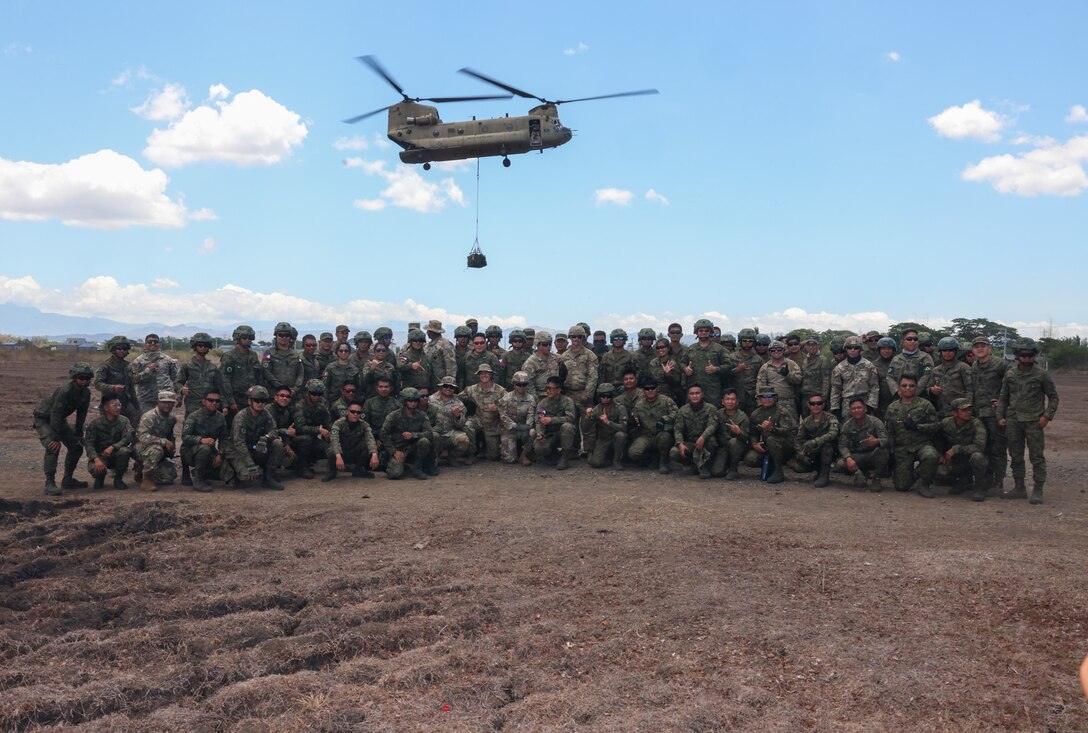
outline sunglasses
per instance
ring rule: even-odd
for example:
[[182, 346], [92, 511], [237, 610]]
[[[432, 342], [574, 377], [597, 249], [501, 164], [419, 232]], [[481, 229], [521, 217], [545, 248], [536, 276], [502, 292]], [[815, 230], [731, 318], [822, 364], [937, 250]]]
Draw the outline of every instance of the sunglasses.
[[822, 401], [809, 401], [808, 404], [810, 406], [821, 406], [825, 403]]
[[205, 396], [204, 401], [209, 402], [207, 403], [217, 404], [222, 402], [221, 398], [212, 398], [206, 397]]
[[146, 343], [144, 344], [151, 345], [158, 344], [161, 342], [158, 340], [148, 340], [144, 342]]
[[259, 398], [251, 398], [250, 402], [257, 404], [265, 404], [269, 401], [267, 399]]
[[360, 410], [348, 410], [349, 413], [355, 415], [362, 415], [364, 411]]

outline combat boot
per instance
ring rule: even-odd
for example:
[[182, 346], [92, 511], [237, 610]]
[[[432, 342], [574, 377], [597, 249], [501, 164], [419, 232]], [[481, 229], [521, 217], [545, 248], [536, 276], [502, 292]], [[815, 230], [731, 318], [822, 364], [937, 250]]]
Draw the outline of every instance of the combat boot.
[[157, 491], [157, 487], [149, 473], [145, 473], [140, 484], [140, 489], [144, 491], [151, 492]]
[[142, 483], [143, 479], [143, 464], [137, 461], [134, 465], [134, 481], [138, 483]]
[[182, 462], [181, 483], [184, 486], [191, 487], [195, 485], [191, 476], [190, 467], [185, 461]]
[[375, 476], [374, 472], [369, 469], [367, 465], [363, 464], [357, 464], [352, 471], [352, 477], [358, 478], [373, 479]]
[[973, 489], [970, 499], [975, 502], [980, 502], [985, 500], [987, 493], [985, 489], [981, 485], [976, 483]]
[[917, 493], [924, 498], [929, 498], [927, 499], [935, 498], [935, 495], [932, 489], [931, 485], [920, 481], [916, 482], [917, 487]]
[[1027, 498], [1027, 493], [1024, 479], [1014, 479], [1015, 483], [1013, 491], [1003, 494], [1001, 498], [1012, 499], [1022, 499]]
[[955, 478], [953, 486], [949, 490], [949, 495], [959, 495], [965, 492], [967, 485], [966, 479], [961, 476]]
[[862, 470], [858, 469], [854, 474], [853, 480], [855, 488], [865, 488], [867, 482], [867, 478], [865, 474]]
[[[423, 468], [424, 472], [429, 476], [439, 476], [440, 471], [437, 465], [434, 461], [428, 461]], [[368, 471], [369, 476], [363, 476], [366, 478], [373, 478], [373, 473]]]
[[830, 483], [829, 475], [830, 471], [830, 467], [822, 468], [819, 473], [813, 484], [814, 488], [820, 488], [827, 487]]
[[999, 497], [1003, 496], [1004, 486], [1004, 477], [991, 477], [990, 484], [988, 490], [988, 496], [995, 497]]
[[874, 475], [871, 480], [869, 492], [878, 493], [882, 492], [883, 487], [881, 477]]
[[529, 457], [529, 448], [523, 448], [520, 454], [520, 464], [527, 467], [533, 465], [533, 460]]
[[113, 488], [119, 490], [125, 490], [129, 488], [127, 483], [125, 483], [123, 479], [124, 473], [123, 471], [115, 472], [113, 483]]
[[266, 467], [263, 474], [262, 486], [265, 488], [278, 491], [280, 490], [284, 490], [285, 486], [279, 481], [277, 479], [275, 475], [275, 469]]
[[191, 471], [191, 485], [193, 490], [202, 493], [206, 493], [211, 491], [211, 487], [204, 478], [202, 470], [194, 466]]
[[333, 480], [337, 477], [337, 470], [335, 460], [330, 458], [327, 462], [327, 467], [325, 473], [321, 478], [321, 482], [329, 482]]
[[740, 476], [736, 465], [732, 465], [727, 471], [725, 475], [725, 479], [730, 481], [735, 480], [739, 480]]
[[706, 480], [711, 478], [710, 468], [705, 464], [698, 469], [698, 475], [701, 480]]
[[87, 488], [88, 484], [84, 481], [75, 479], [71, 474], [66, 473], [62, 479], [60, 486], [64, 489], [76, 489]]
[[104, 489], [105, 471], [101, 474], [94, 475], [93, 486], [93, 490], [100, 490]]
[[618, 451], [614, 458], [613, 463], [613, 470], [618, 471], [624, 471], [625, 467], [622, 461], [622, 456]]
[[55, 481], [55, 475], [46, 475], [45, 482], [44, 494], [48, 496], [57, 496], [62, 495], [62, 490], [57, 485]]
[[671, 473], [670, 461], [669, 457], [663, 454], [659, 456], [659, 464], [658, 473], [664, 475]]
[[418, 480], [427, 480], [428, 477], [421, 467], [412, 463], [406, 465], [407, 471], [415, 478]]
[[776, 461], [774, 468], [765, 481], [770, 484], [778, 484], [784, 482], [784, 475], [781, 467], [779, 467]]
[[1036, 482], [1034, 486], [1029, 499], [1029, 503], [1033, 505], [1038, 505], [1043, 503], [1043, 484], [1040, 482]]
[[557, 465], [557, 470], [565, 470], [569, 469], [570, 465], [567, 449], [560, 449], [558, 462]]
[[316, 474], [312, 468], [307, 465], [305, 465], [300, 468], [296, 470], [296, 475], [303, 479], [309, 480], [314, 478]]

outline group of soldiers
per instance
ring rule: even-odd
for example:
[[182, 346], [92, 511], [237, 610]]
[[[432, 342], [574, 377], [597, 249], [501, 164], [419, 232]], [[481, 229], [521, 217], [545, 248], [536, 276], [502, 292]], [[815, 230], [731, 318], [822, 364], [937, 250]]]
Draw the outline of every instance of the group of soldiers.
[[[394, 348], [389, 327], [350, 334], [348, 327], [301, 338], [289, 322], [276, 324], [273, 345], [258, 356], [253, 328], [240, 325], [217, 363], [208, 357], [214, 340], [204, 332], [191, 337], [192, 359], [181, 364], [161, 351], [158, 335], [147, 335], [141, 355], [129, 362], [132, 343], [119, 335], [106, 344], [111, 355], [95, 369], [83, 361], [70, 368], [70, 381], [42, 401], [34, 413], [34, 426], [44, 447], [45, 494], [88, 485], [73, 475], [84, 450], [95, 488], [102, 488], [111, 470], [114, 488], [122, 488], [130, 460], [143, 490], [176, 480], [179, 457], [182, 483], [198, 491], [210, 491], [210, 480], [282, 490], [278, 470], [313, 479], [318, 461], [324, 461], [323, 482], [345, 472], [368, 479], [383, 470], [389, 478], [437, 476], [442, 458], [449, 466], [470, 465], [479, 458], [528, 465], [547, 460], [563, 471], [578, 457], [594, 468], [654, 465], [665, 475], [678, 463], [702, 478], [738, 479], [742, 465], [757, 469], [767, 483], [784, 482], [783, 468], [815, 475], [814, 486], [828, 486], [832, 470], [853, 476], [853, 485], [879, 492], [890, 475], [894, 488], [932, 498], [934, 481], [951, 482], [951, 493], [1027, 499], [1025, 446], [1033, 467], [1032, 503], [1041, 503], [1046, 474], [1043, 430], [1056, 412], [1059, 398], [1049, 374], [1035, 364], [1039, 349], [1030, 339], [1017, 343], [1015, 365], [993, 355], [990, 341], [980, 336], [968, 347], [950, 336], [937, 341], [910, 329], [898, 341], [875, 332], [833, 340], [826, 354], [817, 339], [788, 335], [776, 340], [747, 327], [733, 337], [701, 318], [694, 325], [695, 342], [683, 344], [684, 328], [674, 322], [663, 336], [646, 327], [637, 332], [638, 348], [629, 348], [626, 331], [592, 332], [584, 322], [560, 333], [513, 328], [502, 347], [503, 329], [469, 320], [447, 339], [441, 321], [413, 324], [404, 347]], [[99, 416], [85, 427], [93, 382], [100, 396]], [[178, 443], [174, 410], [183, 401], [184, 421]], [[1003, 483], [1010, 456], [1015, 488], [1005, 493]], [[67, 449], [62, 480], [55, 481], [62, 446]]]

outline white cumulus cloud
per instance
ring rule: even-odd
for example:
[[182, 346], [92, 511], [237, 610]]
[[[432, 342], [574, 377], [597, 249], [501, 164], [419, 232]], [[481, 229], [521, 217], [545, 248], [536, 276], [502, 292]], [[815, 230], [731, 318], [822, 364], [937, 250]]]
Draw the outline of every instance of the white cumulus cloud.
[[1073, 123], [1088, 122], [1088, 109], [1083, 105], [1074, 105], [1065, 119], [1066, 122]]
[[210, 86], [208, 96], [209, 101], [218, 100], [224, 100], [230, 97], [230, 90], [223, 84], [218, 83]]
[[958, 139], [973, 138], [988, 142], [994, 142], [1000, 139], [1000, 132], [1007, 122], [998, 113], [982, 108], [979, 99], [960, 106], [952, 106], [927, 120], [940, 136]]
[[426, 180], [415, 170], [407, 166], [398, 164], [393, 170], [387, 170], [384, 161], [368, 161], [362, 158], [345, 158], [344, 165], [350, 168], [359, 168], [369, 175], [377, 175], [387, 182], [388, 186], [380, 192], [379, 198], [357, 199], [353, 202], [353, 207], [367, 211], [379, 211], [388, 206], [403, 208], [425, 213], [438, 213], [450, 202], [465, 207], [464, 193], [452, 178], [446, 178], [437, 183]]
[[583, 42], [579, 42], [577, 46], [564, 49], [563, 54], [567, 56], [574, 56], [588, 51], [590, 47]]
[[599, 189], [594, 192], [594, 199], [597, 206], [608, 204], [613, 204], [621, 206], [627, 206], [633, 198], [633, 194], [631, 191], [612, 187], [608, 187]]
[[1045, 195], [1064, 196], [1076, 196], [1088, 189], [1088, 177], [1082, 164], [1088, 159], [1088, 135], [1071, 138], [1063, 144], [1044, 145], [1033, 150], [1015, 155], [1007, 154], [989, 157], [967, 167], [962, 174], [964, 180], [989, 183], [999, 192], [1027, 196]]
[[648, 201], [657, 202], [667, 206], [670, 204], [669, 199], [655, 191], [652, 187], [645, 193], [645, 197]]
[[141, 105], [131, 109], [132, 112], [145, 119], [153, 121], [172, 121], [182, 116], [192, 106], [186, 92], [182, 86], [168, 82], [160, 89], [154, 90]]
[[236, 94], [231, 101], [215, 101], [215, 107], [203, 105], [189, 111], [167, 128], [154, 130], [148, 138], [144, 154], [150, 160], [166, 167], [177, 167], [200, 161], [217, 161], [243, 166], [276, 164], [281, 161], [306, 139], [309, 130], [298, 115], [256, 89]]
[[103, 229], [117, 229], [139, 226], [174, 228], [183, 226], [190, 217], [183, 202], [172, 199], [165, 193], [169, 178], [161, 169], [144, 170], [137, 161], [107, 148], [60, 164], [46, 164], [0, 159], [0, 219], [12, 221], [41, 221], [56, 219], [67, 225]]
[[180, 283], [170, 278], [157, 278], [151, 282], [151, 287], [162, 289], [177, 289], [181, 287]]
[[886, 57], [893, 62], [898, 62], [901, 58], [900, 54], [896, 51], [891, 51], [886, 54]]
[[199, 254], [209, 254], [215, 252], [217, 248], [217, 244], [215, 238], [208, 237], [203, 240], [200, 246], [197, 250]]

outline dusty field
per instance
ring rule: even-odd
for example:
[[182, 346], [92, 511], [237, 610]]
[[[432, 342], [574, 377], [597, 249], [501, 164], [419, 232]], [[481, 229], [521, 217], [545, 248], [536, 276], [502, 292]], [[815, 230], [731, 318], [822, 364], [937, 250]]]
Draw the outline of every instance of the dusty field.
[[795, 480], [775, 490], [754, 480], [730, 483], [642, 472], [593, 471], [580, 462], [569, 472], [486, 465], [446, 471], [431, 482], [339, 479], [331, 485], [293, 479], [285, 492], [217, 490], [205, 496], [176, 486], [157, 493], [76, 491], [54, 501], [41, 496], [40, 449], [29, 428], [33, 403], [64, 378], [64, 363], [0, 362], [0, 426], [3, 472], [0, 514], [0, 731], [454, 731], [521, 730], [649, 731], [1088, 731], [1088, 708], [1075, 682], [1077, 664], [1088, 651], [1088, 497], [1085, 493], [1088, 376], [1057, 375], [1063, 406], [1048, 433], [1051, 472], [1046, 505], [856, 492], [839, 481], [821, 491]]

